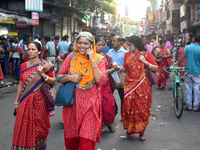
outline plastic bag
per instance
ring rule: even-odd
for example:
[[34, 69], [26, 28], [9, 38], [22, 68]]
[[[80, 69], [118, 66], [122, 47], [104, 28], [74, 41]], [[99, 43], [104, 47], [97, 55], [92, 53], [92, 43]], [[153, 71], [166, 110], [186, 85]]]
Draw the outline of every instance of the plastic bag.
[[120, 84], [120, 81], [117, 71], [113, 72], [111, 75], [113, 78], [117, 86], [118, 85]]

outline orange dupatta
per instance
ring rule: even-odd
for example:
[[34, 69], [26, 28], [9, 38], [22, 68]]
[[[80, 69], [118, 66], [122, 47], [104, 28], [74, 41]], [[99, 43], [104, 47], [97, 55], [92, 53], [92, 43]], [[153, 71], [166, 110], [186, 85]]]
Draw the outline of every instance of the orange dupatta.
[[[93, 69], [91, 64], [90, 60], [88, 60], [86, 55], [84, 55], [80, 54], [77, 48], [77, 42], [76, 40], [76, 44], [75, 51], [73, 57], [71, 61], [70, 68], [70, 72], [73, 76], [73, 74], [77, 74], [81, 73], [83, 76], [83, 77], [79, 84], [76, 85], [76, 87], [83, 90], [87, 90], [91, 88], [94, 85], [95, 81]], [[93, 42], [93, 45], [94, 59], [98, 66], [103, 57], [102, 55], [96, 53], [96, 49], [95, 40], [91, 33], [87, 32], [81, 32], [77, 38], [77, 39], [82, 36], [86, 37], [89, 41]]]

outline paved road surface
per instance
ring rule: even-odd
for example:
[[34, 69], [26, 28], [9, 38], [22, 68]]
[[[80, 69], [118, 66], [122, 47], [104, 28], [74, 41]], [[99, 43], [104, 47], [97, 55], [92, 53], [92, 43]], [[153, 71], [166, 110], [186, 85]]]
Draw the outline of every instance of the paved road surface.
[[[200, 112], [192, 112], [184, 111], [183, 116], [179, 119], [176, 118], [174, 113], [173, 106], [173, 102], [172, 91], [167, 89], [172, 86], [172, 82], [169, 79], [167, 86], [165, 90], [158, 90], [156, 86], [153, 87], [153, 96], [152, 107], [151, 111], [152, 117], [148, 126], [145, 133], [147, 140], [143, 142], [138, 141], [138, 135], [132, 135], [127, 137], [122, 125], [119, 114], [117, 115], [113, 125], [117, 128], [115, 133], [110, 133], [108, 129], [104, 128], [102, 132], [101, 143], [96, 145], [96, 149], [101, 150], [200, 150]], [[12, 142], [12, 138], [14, 123], [15, 119], [12, 113], [13, 102], [15, 98], [16, 94], [17, 86], [2, 88], [0, 90], [0, 143], [0, 150], [9, 150], [11, 146]], [[48, 139], [48, 150], [65, 150], [64, 143], [64, 132], [63, 125], [59, 123], [61, 119], [61, 107], [56, 107], [56, 116], [51, 117], [51, 128], [50, 133]], [[118, 94], [119, 93], [115, 92], [115, 96], [118, 102], [119, 107], [120, 106]], [[125, 138], [121, 138], [121, 136], [125, 136]]]

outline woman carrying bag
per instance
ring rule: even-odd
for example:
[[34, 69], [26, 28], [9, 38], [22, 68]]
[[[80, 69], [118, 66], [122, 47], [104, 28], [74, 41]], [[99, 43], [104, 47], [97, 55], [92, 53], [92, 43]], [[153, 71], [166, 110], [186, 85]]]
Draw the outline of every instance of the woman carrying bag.
[[[66, 74], [70, 74], [63, 79], [57, 80], [61, 83], [66, 83], [70, 81], [77, 83], [75, 87], [75, 101], [73, 105], [65, 106], [63, 108], [63, 118], [65, 134], [65, 145], [67, 150], [94, 150], [96, 142], [100, 143], [101, 127], [101, 104], [100, 87], [106, 83], [107, 77], [105, 70], [105, 62], [101, 59], [104, 59], [102, 55], [96, 53], [96, 47], [94, 38], [91, 33], [87, 32], [81, 32], [76, 39], [76, 43], [75, 50], [71, 60], [71, 54], [68, 55], [63, 64], [57, 76], [60, 77]], [[67, 88], [66, 90], [66, 97], [67, 95]]]
[[139, 134], [139, 140], [141, 141], [145, 141], [146, 139], [144, 135], [144, 133], [148, 124], [150, 118], [150, 114], [152, 97], [152, 88], [148, 79], [146, 76], [146, 72], [147, 68], [151, 69], [151, 70], [156, 72], [158, 69], [158, 67], [155, 61], [153, 56], [150, 52], [146, 52], [144, 49], [144, 45], [143, 45], [141, 40], [138, 36], [132, 35], [128, 40], [128, 45], [130, 52], [126, 53], [125, 56], [124, 65], [123, 67], [117, 66], [117, 68], [123, 72], [127, 72], [126, 73], [124, 88], [124, 101], [122, 113], [122, 118], [124, 129], [127, 130], [127, 134], [129, 135], [134, 134]]
[[53, 66], [50, 62], [40, 59], [39, 56], [41, 53], [41, 45], [37, 42], [31, 42], [28, 46], [28, 55], [30, 60], [22, 64], [20, 70], [20, 81], [18, 86], [16, 98], [14, 104], [13, 110], [16, 117], [14, 129], [13, 139], [12, 146], [12, 150], [23, 149], [27, 149], [42, 150], [46, 149], [47, 136], [50, 130], [50, 111], [47, 106], [45, 95], [40, 89], [44, 82], [47, 82], [52, 85], [55, 85], [54, 81], [55, 79], [53, 72]]

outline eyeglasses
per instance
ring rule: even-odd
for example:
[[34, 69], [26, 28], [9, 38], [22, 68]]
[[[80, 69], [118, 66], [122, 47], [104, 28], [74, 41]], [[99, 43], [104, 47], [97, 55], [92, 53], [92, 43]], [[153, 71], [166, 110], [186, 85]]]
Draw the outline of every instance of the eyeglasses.
[[131, 44], [126, 44], [129, 46], [134, 45], [134, 43], [129, 43]]

